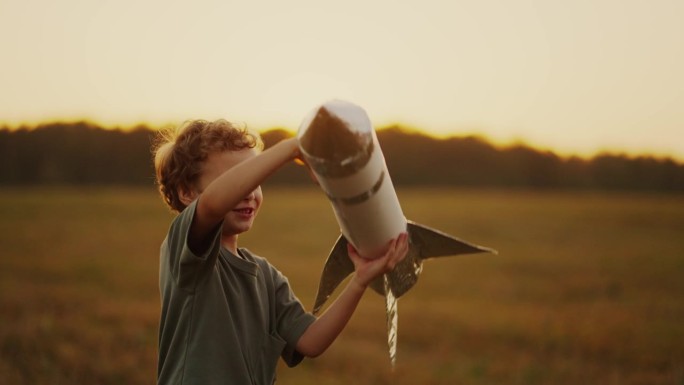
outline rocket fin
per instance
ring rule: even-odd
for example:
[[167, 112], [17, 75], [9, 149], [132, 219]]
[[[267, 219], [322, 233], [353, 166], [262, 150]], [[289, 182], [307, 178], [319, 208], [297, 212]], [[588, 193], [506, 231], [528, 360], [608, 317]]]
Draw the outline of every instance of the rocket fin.
[[481, 246], [468, 243], [464, 241], [442, 232], [408, 220], [408, 231], [410, 235], [411, 247], [419, 249], [419, 254], [421, 259], [426, 259], [434, 257], [450, 256], [454, 255], [475, 253], [488, 252], [497, 254], [496, 250]]
[[313, 310], [313, 314], [317, 314], [321, 309], [323, 305], [342, 281], [354, 271], [354, 265], [348, 255], [347, 246], [348, 242], [344, 236], [340, 235], [329, 255], [327, 259], [322, 273], [316, 298]]
[[[488, 252], [496, 254], [496, 250], [468, 243], [445, 233], [411, 221], [407, 221], [407, 230], [409, 234], [409, 250], [405, 258], [390, 272], [384, 277], [379, 277], [370, 283], [370, 288], [382, 296], [386, 294], [385, 286], [388, 284], [396, 298], [401, 297], [415, 285], [422, 270], [423, 259], [464, 254]], [[354, 271], [354, 266], [348, 256], [347, 247], [348, 242], [342, 234], [338, 239], [327, 260], [322, 273], [314, 308], [315, 315], [341, 282]]]
[[[416, 283], [423, 267], [423, 261], [428, 258], [450, 256], [464, 254], [487, 252], [497, 253], [492, 249], [468, 243], [445, 233], [408, 220], [407, 230], [409, 234], [409, 250], [405, 258], [390, 272], [386, 274], [386, 280], [394, 296], [398, 299], [411, 289]], [[383, 286], [383, 279], [378, 278], [371, 283], [371, 289], [383, 295], [386, 291]]]

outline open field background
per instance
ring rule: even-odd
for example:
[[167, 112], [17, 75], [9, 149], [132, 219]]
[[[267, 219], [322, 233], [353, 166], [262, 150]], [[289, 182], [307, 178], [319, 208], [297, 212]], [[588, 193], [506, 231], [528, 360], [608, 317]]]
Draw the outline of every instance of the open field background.
[[[278, 384], [684, 384], [684, 195], [416, 189], [398, 189], [406, 217], [471, 241], [498, 249], [501, 254], [461, 256], [428, 261], [418, 285], [399, 301], [399, 347], [397, 368], [392, 372], [387, 357], [382, 298], [369, 291], [347, 329], [325, 355], [293, 369], [280, 366]], [[155, 381], [159, 297], [157, 285], [158, 248], [173, 215], [164, 208], [153, 188], [63, 189], [0, 189], [0, 384], [149, 384]], [[315, 189], [265, 188], [265, 203], [253, 231], [243, 237], [240, 244], [268, 258], [286, 274], [302, 302], [311, 307], [323, 262], [338, 233], [330, 207], [321, 192]]]

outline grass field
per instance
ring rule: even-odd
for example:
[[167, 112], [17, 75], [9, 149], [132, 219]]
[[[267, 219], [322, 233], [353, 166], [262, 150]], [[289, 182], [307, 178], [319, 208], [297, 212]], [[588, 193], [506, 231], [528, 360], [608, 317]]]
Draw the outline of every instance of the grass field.
[[[296, 368], [278, 367], [278, 384], [684, 384], [684, 196], [662, 195], [402, 189], [398, 191], [407, 217], [476, 243], [499, 249], [499, 255], [469, 255], [428, 261], [416, 287], [399, 301], [399, 345], [397, 369], [390, 370], [385, 339], [383, 299], [369, 290], [347, 329], [321, 358], [305, 361]], [[159, 246], [172, 217], [152, 189], [12, 189], [0, 190], [0, 384], [150, 384], [155, 382], [159, 296], [157, 284]], [[322, 193], [314, 189], [268, 189], [255, 229], [241, 238], [241, 245], [269, 259], [286, 274], [298, 295], [308, 308], [312, 304], [323, 262], [338, 233], [332, 212]]]

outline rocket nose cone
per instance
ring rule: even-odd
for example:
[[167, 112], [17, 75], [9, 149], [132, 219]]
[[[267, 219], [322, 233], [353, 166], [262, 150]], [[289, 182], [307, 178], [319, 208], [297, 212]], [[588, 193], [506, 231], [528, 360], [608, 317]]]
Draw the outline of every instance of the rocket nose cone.
[[370, 133], [373, 129], [369, 118], [365, 110], [356, 104], [340, 100], [332, 100], [325, 103], [322, 107], [329, 111], [329, 113], [336, 116], [345, 122], [346, 122], [350, 129], [358, 133]]
[[340, 100], [331, 100], [317, 107], [310, 111], [300, 125], [298, 136], [303, 136], [318, 116], [328, 116], [335, 117], [346, 124], [348, 130], [360, 133], [369, 133], [373, 130], [372, 125], [368, 116], [364, 109], [359, 106], [352, 103]]
[[356, 105], [341, 101], [330, 101], [313, 110], [300, 127], [298, 134], [301, 148], [307, 155], [322, 159], [339, 161], [353, 157], [365, 148], [372, 140], [372, 127], [365, 111]]

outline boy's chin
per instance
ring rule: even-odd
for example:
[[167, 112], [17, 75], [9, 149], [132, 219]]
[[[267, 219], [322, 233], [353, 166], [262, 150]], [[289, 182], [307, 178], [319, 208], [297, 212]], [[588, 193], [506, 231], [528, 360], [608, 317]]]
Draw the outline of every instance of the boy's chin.
[[253, 220], [251, 221], [241, 221], [237, 223], [228, 223], [230, 224], [224, 222], [223, 230], [224, 234], [228, 233], [231, 235], [238, 235], [248, 231], [252, 228]]

